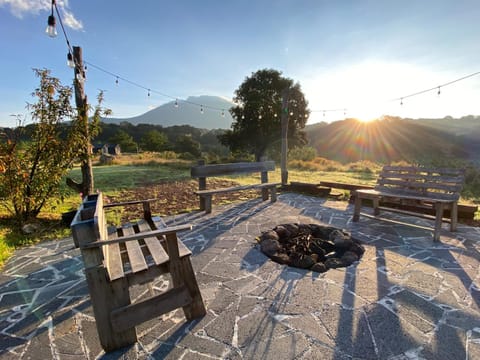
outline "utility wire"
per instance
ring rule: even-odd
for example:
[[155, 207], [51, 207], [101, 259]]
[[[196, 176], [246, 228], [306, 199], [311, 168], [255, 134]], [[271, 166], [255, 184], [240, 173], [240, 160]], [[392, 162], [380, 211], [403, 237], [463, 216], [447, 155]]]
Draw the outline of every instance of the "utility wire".
[[[215, 107], [201, 104], [186, 100], [180, 99], [180, 100], [176, 97], [164, 93], [154, 89], [150, 88], [138, 83], [116, 74], [90, 62], [84, 61], [85, 64], [109, 75], [116, 78], [117, 81], [121, 80], [129, 84], [147, 91], [149, 97], [151, 92], [167, 98], [174, 99], [177, 106], [178, 101], [201, 107], [200, 108], [203, 113], [203, 109], [209, 109], [219, 111], [221, 111], [224, 115], [225, 109]], [[409, 98], [433, 91], [438, 89], [440, 95], [440, 89], [458, 82], [475, 76], [480, 74], [480, 71], [478, 71], [440, 85], [413, 93], [408, 95], [395, 98], [389, 101], [400, 101], [403, 106], [403, 100]], [[53, 0], [52, 3], [55, 8], [66, 42], [70, 54], [73, 53], [72, 48], [63, 24], [61, 16], [55, 1]], [[344, 108], [313, 110], [309, 112], [314, 113], [321, 112], [325, 113], [338, 112], [344, 112], [345, 115], [348, 109], [349, 108], [345, 107]], [[75, 63], [75, 67], [79, 65]], [[80, 71], [83, 69], [77, 69]]]

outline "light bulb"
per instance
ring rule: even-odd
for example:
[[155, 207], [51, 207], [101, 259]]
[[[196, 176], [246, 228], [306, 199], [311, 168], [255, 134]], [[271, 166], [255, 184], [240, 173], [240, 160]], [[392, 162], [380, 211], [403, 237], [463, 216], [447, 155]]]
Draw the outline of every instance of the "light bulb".
[[56, 25], [56, 20], [53, 14], [48, 17], [48, 25], [46, 29], [46, 34], [52, 38], [57, 36]]
[[76, 78], [78, 82], [82, 84], [84, 83], [85, 79], [81, 73], [77, 73], [79, 74], [76, 74]]
[[275, 119], [277, 117], [277, 113], [275, 113], [274, 115]]
[[258, 119], [262, 119], [262, 115], [260, 115], [259, 114]]
[[293, 112], [290, 112], [289, 115], [292, 116], [293, 116]]
[[67, 55], [67, 65], [71, 68], [75, 68], [75, 62], [74, 62], [72, 54], [69, 52]]

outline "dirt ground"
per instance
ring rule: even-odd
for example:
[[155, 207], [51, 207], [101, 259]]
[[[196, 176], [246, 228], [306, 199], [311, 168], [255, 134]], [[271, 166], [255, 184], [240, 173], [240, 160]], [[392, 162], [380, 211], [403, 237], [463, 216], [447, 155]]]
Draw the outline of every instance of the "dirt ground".
[[[151, 203], [152, 214], [163, 216], [176, 214], [193, 210], [199, 209], [199, 197], [194, 193], [198, 188], [198, 182], [193, 180], [189, 181], [169, 182], [140, 186], [135, 189], [131, 189], [122, 191], [116, 196], [110, 196], [105, 200], [110, 203], [138, 200], [153, 199], [158, 199]], [[260, 196], [260, 191], [256, 190], [244, 191], [238, 192], [234, 192], [216, 195], [212, 199], [213, 206], [228, 203], [256, 198]], [[121, 222], [141, 217], [142, 213], [142, 209], [141, 205], [126, 206], [121, 215]], [[240, 185], [238, 183], [231, 181], [212, 179], [207, 179], [207, 189], [223, 188]]]

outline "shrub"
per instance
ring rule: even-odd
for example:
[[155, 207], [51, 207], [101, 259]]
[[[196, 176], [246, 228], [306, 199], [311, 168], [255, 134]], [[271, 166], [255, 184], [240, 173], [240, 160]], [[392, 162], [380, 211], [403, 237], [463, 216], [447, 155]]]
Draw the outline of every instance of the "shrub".
[[312, 147], [304, 146], [306, 147], [295, 147], [289, 151], [288, 155], [288, 159], [293, 160], [312, 161], [316, 156], [316, 151], [317, 150]]

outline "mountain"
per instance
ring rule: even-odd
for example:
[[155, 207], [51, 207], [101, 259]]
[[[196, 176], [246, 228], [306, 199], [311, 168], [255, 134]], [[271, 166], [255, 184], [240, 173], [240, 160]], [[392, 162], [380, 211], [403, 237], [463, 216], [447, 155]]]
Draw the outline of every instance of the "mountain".
[[387, 117], [370, 122], [361, 122], [355, 119], [348, 119], [331, 123], [314, 126], [309, 126], [305, 128], [310, 145], [316, 149], [319, 156], [347, 163], [362, 160], [368, 160], [386, 163], [403, 160], [410, 161], [425, 159], [440, 158], [444, 159], [453, 157], [469, 159], [469, 152], [462, 138], [440, 128], [433, 127], [420, 121], [405, 120], [393, 117]]
[[[207, 96], [190, 96], [185, 100], [177, 99], [178, 107], [175, 106], [175, 101], [169, 102], [147, 112], [141, 115], [129, 118], [105, 118], [101, 121], [108, 123], [115, 123], [128, 122], [132, 124], [146, 124], [161, 125], [165, 127], [177, 125], [188, 125], [202, 129], [229, 129], [233, 121], [233, 119], [228, 111], [234, 104], [230, 101], [218, 96]], [[203, 113], [202, 115], [200, 104], [203, 108]]]

